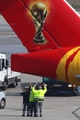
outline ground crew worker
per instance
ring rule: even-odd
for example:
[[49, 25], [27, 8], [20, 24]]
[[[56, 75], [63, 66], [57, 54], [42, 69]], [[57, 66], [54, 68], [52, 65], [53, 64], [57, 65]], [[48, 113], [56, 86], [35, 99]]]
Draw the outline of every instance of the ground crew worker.
[[30, 107], [30, 116], [33, 116], [34, 108], [34, 94], [32, 90], [32, 87], [31, 87], [29, 99]]
[[30, 93], [32, 88], [32, 83], [30, 83], [28, 84], [29, 88], [29, 116], [31, 116], [31, 105], [30, 100], [31, 102], [31, 97]]
[[[30, 116], [34, 116], [35, 116], [35, 105], [34, 98], [34, 94], [32, 90], [32, 86], [31, 85], [30, 94], [29, 100], [30, 106]], [[38, 88], [37, 84], [34, 85], [36, 86], [35, 89], [39, 89]], [[33, 114], [34, 114], [34, 115], [33, 115]]]
[[40, 86], [41, 86], [44, 91], [44, 83], [42, 82]]
[[44, 98], [44, 96], [47, 91], [46, 84], [44, 84], [44, 88], [43, 90], [41, 86], [40, 85], [37, 91], [35, 88], [36, 86], [34, 84], [34, 88], [33, 86], [32, 90], [34, 94], [35, 108], [35, 117], [38, 117], [38, 108], [40, 112], [40, 117], [42, 117], [42, 110]]
[[27, 87], [29, 86], [25, 87], [25, 90], [21, 90], [21, 94], [23, 97], [23, 103], [22, 116], [25, 116], [26, 106], [27, 108], [27, 116], [29, 116], [29, 87]]

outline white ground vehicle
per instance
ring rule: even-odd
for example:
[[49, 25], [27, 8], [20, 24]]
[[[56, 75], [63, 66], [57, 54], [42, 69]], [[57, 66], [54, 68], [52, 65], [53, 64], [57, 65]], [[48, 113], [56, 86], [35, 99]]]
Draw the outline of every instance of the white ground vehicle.
[[0, 109], [3, 109], [5, 107], [6, 103], [6, 96], [4, 92], [0, 90]]
[[10, 66], [9, 68], [9, 63], [7, 59], [6, 60], [6, 55], [4, 54], [0, 54], [0, 89], [1, 87], [5, 90], [7, 87], [11, 86], [12, 87], [16, 87], [18, 83], [18, 78], [17, 78], [20, 74], [20, 73], [12, 71], [11, 70]]

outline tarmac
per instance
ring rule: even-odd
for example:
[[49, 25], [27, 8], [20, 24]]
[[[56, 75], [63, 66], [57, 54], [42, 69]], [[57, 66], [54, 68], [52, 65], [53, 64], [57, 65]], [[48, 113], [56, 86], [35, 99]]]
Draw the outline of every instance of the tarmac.
[[41, 117], [26, 117], [28, 116], [23, 117], [21, 116], [22, 114], [22, 96], [20, 94], [21, 89], [21, 85], [28, 82], [41, 82], [42, 78], [40, 77], [34, 76], [32, 75], [22, 74], [18, 77], [21, 79], [21, 82], [19, 82], [17, 87], [15, 88], [8, 88], [4, 91], [6, 94], [6, 104], [5, 108], [0, 110], [0, 119], [3, 120], [17, 120], [17, 119], [21, 120], [25, 119], [24, 120], [28, 119], [26, 120], [33, 120], [38, 119], [42, 120], [46, 119], [44, 120], [50, 120], [48, 119], [53, 120], [80, 120], [80, 107], [79, 109], [80, 105], [80, 96], [55, 96], [47, 97], [49, 96], [45, 97], [45, 98], [43, 106], [43, 116]]
[[[23, 120], [33, 120], [37, 119], [44, 120], [76, 120], [80, 120], [80, 96], [57, 96], [45, 97], [43, 108], [43, 116], [41, 117], [24, 117], [20, 116], [22, 115], [22, 96], [20, 94], [21, 89], [22, 85], [28, 82], [41, 82], [42, 80], [42, 78], [41, 77], [33, 76], [34, 75], [21, 74], [19, 77], [21, 80], [16, 88], [9, 88], [5, 91], [4, 91], [6, 94], [6, 105], [4, 109], [0, 109], [0, 120], [18, 120], [16, 119]], [[27, 51], [21, 43], [20, 41], [12, 30], [3, 18], [4, 17], [0, 16], [0, 52], [4, 52], [7, 56], [7, 57], [10, 61], [10, 55], [14, 53], [26, 53]]]

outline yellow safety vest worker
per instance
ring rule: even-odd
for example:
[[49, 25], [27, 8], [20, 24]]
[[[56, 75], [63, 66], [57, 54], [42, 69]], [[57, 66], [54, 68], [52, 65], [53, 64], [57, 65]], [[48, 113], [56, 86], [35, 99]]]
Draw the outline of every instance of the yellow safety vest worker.
[[34, 86], [32, 89], [32, 90], [34, 94], [34, 100], [37, 101], [44, 101], [44, 96], [47, 91], [47, 89], [48, 88], [44, 87], [44, 90], [40, 88], [39, 90], [35, 90]]
[[31, 87], [30, 93], [29, 102], [33, 102], [34, 100], [34, 94], [32, 90], [32, 89]]

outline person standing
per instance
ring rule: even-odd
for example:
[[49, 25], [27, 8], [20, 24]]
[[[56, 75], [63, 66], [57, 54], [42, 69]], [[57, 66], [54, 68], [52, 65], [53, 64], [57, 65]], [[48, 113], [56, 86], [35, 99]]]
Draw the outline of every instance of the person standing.
[[32, 90], [34, 94], [34, 98], [35, 106], [35, 115], [33, 116], [38, 117], [38, 113], [39, 115], [38, 111], [38, 109], [40, 113], [40, 117], [42, 117], [42, 110], [44, 98], [44, 96], [47, 91], [46, 84], [44, 84], [44, 88], [43, 90], [41, 86], [38, 87], [38, 90], [35, 89], [36, 85], [35, 84], [33, 88], [32, 89]]
[[29, 86], [25, 87], [25, 90], [21, 90], [21, 94], [23, 97], [23, 103], [22, 116], [25, 116], [26, 106], [27, 108], [27, 116], [29, 116], [29, 87], [27, 87]]
[[[35, 103], [34, 98], [34, 94], [32, 90], [32, 86], [31, 85], [30, 94], [29, 100], [30, 106], [30, 116], [35, 116]], [[38, 87], [36, 82], [35, 87], [36, 85], [35, 89], [39, 88]]]
[[34, 108], [34, 94], [32, 90], [32, 87], [31, 87], [29, 99], [30, 107], [30, 116], [33, 116]]

